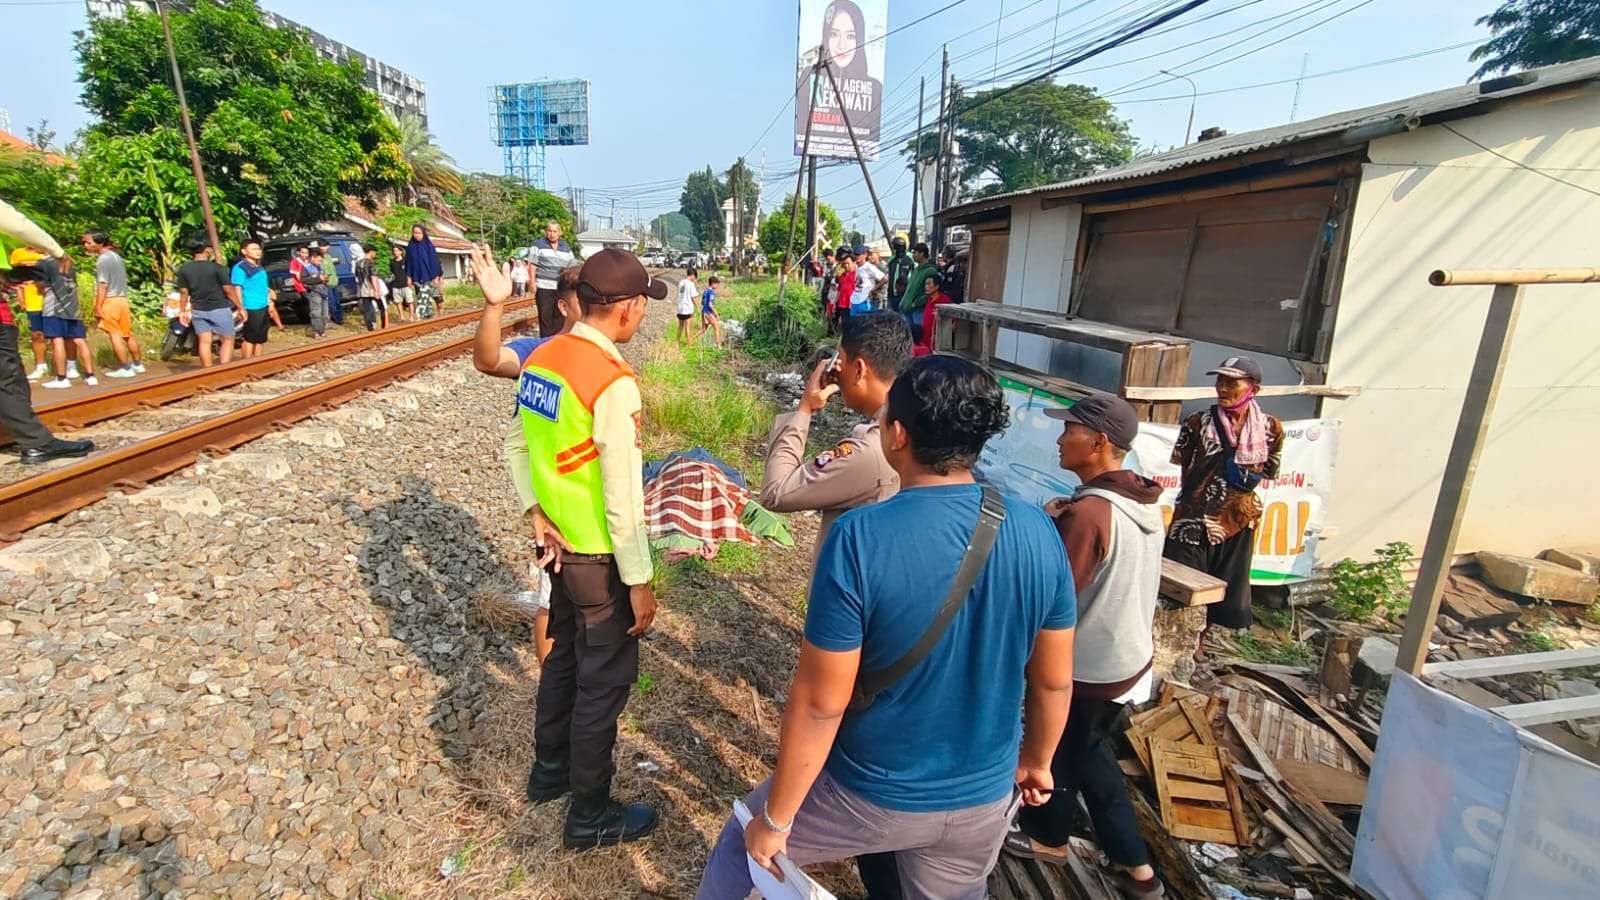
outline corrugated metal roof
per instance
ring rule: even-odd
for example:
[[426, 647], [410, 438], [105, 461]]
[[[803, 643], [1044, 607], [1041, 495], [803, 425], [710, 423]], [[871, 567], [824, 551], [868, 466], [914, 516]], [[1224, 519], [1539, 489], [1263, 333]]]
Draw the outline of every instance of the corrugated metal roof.
[[1008, 200], [1035, 195], [1070, 191], [1157, 175], [1196, 165], [1393, 121], [1459, 110], [1500, 99], [1600, 77], [1600, 55], [1528, 71], [1538, 77], [1532, 82], [1481, 95], [1478, 82], [1311, 119], [1199, 142], [1076, 179], [973, 200], [939, 211], [942, 216], [1004, 204]]
[[576, 240], [582, 243], [636, 243], [637, 239], [623, 231], [606, 228], [595, 228], [576, 235]]

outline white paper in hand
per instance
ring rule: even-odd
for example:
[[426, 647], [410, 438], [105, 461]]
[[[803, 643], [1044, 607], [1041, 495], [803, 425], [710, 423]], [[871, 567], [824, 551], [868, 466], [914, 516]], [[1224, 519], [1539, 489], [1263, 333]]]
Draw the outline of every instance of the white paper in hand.
[[[766, 900], [836, 900], [835, 896], [819, 885], [790, 861], [785, 855], [778, 855], [775, 860], [783, 875], [782, 881], [747, 854], [747, 865], [757, 892]], [[734, 801], [734, 816], [742, 827], [747, 825], [754, 816], [742, 801]]]

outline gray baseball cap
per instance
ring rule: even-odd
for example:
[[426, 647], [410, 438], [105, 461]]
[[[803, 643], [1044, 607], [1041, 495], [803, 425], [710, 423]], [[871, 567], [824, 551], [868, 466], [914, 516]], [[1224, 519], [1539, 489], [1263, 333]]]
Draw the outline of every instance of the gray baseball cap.
[[1245, 356], [1233, 356], [1227, 358], [1215, 368], [1206, 372], [1207, 375], [1222, 375], [1233, 378], [1249, 378], [1260, 384], [1263, 380], [1263, 372], [1261, 366], [1252, 358]]
[[1044, 415], [1053, 419], [1080, 424], [1107, 435], [1113, 444], [1125, 450], [1130, 449], [1137, 434], [1139, 423], [1138, 415], [1129, 403], [1121, 398], [1107, 393], [1091, 393], [1069, 408], [1044, 408]]

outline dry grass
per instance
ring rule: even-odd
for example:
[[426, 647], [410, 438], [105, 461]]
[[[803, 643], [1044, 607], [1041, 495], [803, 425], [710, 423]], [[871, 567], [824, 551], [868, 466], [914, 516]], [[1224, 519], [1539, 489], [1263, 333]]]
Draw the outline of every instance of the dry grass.
[[[422, 786], [426, 798], [417, 808], [401, 811], [406, 826], [399, 838], [391, 834], [366, 889], [367, 897], [414, 898], [685, 898], [692, 897], [711, 846], [736, 800], [768, 775], [776, 758], [777, 726], [797, 655], [816, 518], [793, 517], [794, 549], [765, 546], [736, 566], [680, 564], [664, 579], [653, 637], [643, 644], [641, 675], [620, 724], [614, 795], [658, 804], [663, 822], [650, 839], [627, 847], [573, 853], [559, 846], [565, 801], [531, 807], [522, 796], [532, 753], [531, 735], [538, 666], [530, 640], [520, 645], [515, 663], [483, 660], [486, 683], [467, 751], [445, 782]], [[468, 628], [526, 629], [526, 617], [502, 599], [511, 586], [497, 584], [483, 590]], [[818, 873], [840, 897], [859, 896], [860, 886], [842, 864]], [[456, 856], [463, 870], [447, 880], [438, 874], [442, 861]], [[647, 425], [648, 440], [674, 442]], [[677, 351], [656, 346], [671, 363]], [[732, 429], [744, 441], [751, 437], [741, 427]], [[644, 761], [660, 768], [654, 772], [639, 767]]]

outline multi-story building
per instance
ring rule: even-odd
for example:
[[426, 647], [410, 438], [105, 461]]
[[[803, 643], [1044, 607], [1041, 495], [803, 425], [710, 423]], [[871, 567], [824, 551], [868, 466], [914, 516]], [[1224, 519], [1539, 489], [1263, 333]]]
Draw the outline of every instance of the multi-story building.
[[[397, 68], [360, 52], [299, 23], [263, 9], [263, 17], [268, 24], [276, 28], [293, 29], [304, 35], [322, 57], [337, 62], [356, 61], [365, 71], [367, 84], [379, 97], [385, 108], [395, 115], [414, 114], [426, 125], [427, 120], [425, 87], [422, 81]], [[149, 12], [155, 12], [153, 0], [85, 0], [90, 17], [123, 15], [129, 7], [135, 6]], [[188, 4], [182, 0], [178, 0], [168, 6], [182, 9]]]

